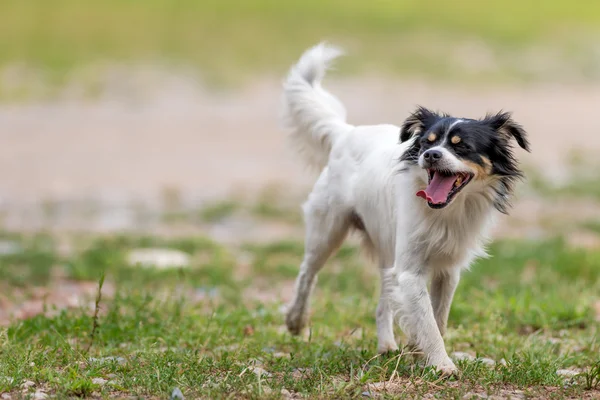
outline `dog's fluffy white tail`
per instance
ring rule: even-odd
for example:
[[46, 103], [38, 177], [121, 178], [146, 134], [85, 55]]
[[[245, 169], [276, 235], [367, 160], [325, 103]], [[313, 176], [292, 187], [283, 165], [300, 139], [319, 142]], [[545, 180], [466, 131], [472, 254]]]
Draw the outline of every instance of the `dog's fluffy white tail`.
[[346, 123], [346, 110], [339, 100], [321, 87], [320, 83], [332, 61], [342, 54], [340, 49], [321, 43], [305, 52], [296, 65], [292, 67], [284, 84], [284, 125], [291, 130], [291, 138], [297, 149], [310, 165], [320, 169], [326, 165], [333, 144], [338, 137], [351, 129], [351, 125]]

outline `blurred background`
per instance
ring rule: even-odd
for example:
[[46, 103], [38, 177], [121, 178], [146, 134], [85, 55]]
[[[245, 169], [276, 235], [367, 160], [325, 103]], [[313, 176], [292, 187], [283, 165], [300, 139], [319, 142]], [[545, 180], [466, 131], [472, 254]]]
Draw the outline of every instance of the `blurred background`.
[[571, 2], [554, 0], [485, 2], [470, 0], [451, 2], [441, 0], [361, 1], [184, 0], [104, 1], [57, 0], [53, 1], [4, 1], [0, 5], [0, 223], [7, 230], [202, 232], [223, 240], [277, 236], [297, 230], [277, 223], [257, 223], [254, 217], [285, 216], [297, 222], [298, 204], [314, 180], [288, 148], [278, 122], [280, 82], [302, 51], [323, 39], [346, 48], [347, 55], [324, 83], [347, 105], [351, 123], [401, 123], [415, 105], [421, 104], [460, 116], [478, 117], [489, 111], [510, 110], [532, 137], [532, 155], [519, 154], [529, 172], [512, 219], [503, 222], [503, 233], [538, 237], [554, 226], [564, 228], [599, 215], [600, 181], [593, 165], [600, 146], [600, 120], [595, 113], [600, 103], [600, 3], [593, 0]]
[[[439, 382], [415, 385], [412, 361], [375, 358], [378, 274], [359, 254], [356, 238], [351, 238], [320, 273], [310, 334], [299, 339], [287, 336], [281, 312], [291, 298], [304, 246], [300, 207], [315, 179], [289, 149], [278, 121], [281, 82], [303, 51], [324, 39], [347, 50], [323, 84], [346, 104], [350, 123], [401, 123], [417, 104], [471, 119], [504, 109], [528, 130], [533, 153], [516, 150], [528, 177], [519, 187], [511, 214], [499, 219], [488, 259], [478, 261], [463, 278], [451, 310], [447, 349], [488, 358], [494, 368], [462, 363], [466, 385], [447, 385], [451, 398], [464, 398], [486, 381], [498, 391], [518, 390], [503, 398], [522, 398], [539, 389], [539, 398], [563, 398], [548, 387], [568, 391], [570, 398], [591, 398], [588, 389], [600, 387], [599, 335], [600, 307], [600, 101], [600, 0], [368, 0], [1, 0], [0, 5], [0, 354], [0, 393], [3, 398], [73, 397], [164, 398], [177, 386], [189, 398], [232, 398], [264, 398], [267, 389], [284, 397], [365, 398], [363, 384], [400, 379], [399, 393], [422, 389], [443, 397]], [[587, 375], [575, 383], [571, 378], [585, 370]], [[497, 393], [486, 388], [478, 399]]]

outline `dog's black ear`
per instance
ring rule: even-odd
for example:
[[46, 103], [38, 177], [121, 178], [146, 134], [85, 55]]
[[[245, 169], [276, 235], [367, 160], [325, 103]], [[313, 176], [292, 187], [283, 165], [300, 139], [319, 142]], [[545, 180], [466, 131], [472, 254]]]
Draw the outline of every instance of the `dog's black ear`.
[[511, 113], [502, 111], [494, 115], [489, 115], [482, 121], [492, 127], [496, 132], [509, 138], [514, 138], [517, 142], [519, 146], [529, 152], [530, 152], [530, 147], [526, 131], [517, 123], [511, 118]]
[[425, 132], [439, 120], [442, 117], [436, 113], [431, 111], [425, 107], [419, 106], [404, 122], [401, 128], [400, 135], [400, 142], [404, 142], [416, 135]]

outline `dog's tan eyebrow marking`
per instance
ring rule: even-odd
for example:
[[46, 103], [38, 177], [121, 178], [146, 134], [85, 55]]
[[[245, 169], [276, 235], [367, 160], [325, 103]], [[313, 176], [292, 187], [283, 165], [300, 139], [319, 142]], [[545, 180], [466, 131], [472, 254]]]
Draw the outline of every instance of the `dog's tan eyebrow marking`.
[[453, 144], [457, 144], [461, 141], [461, 137], [460, 137], [456, 135], [451, 138], [451, 143]]
[[436, 140], [437, 136], [435, 133], [430, 133], [428, 136], [428, 141], [433, 142]]
[[485, 156], [480, 156], [480, 157], [482, 161], [485, 165], [485, 170], [487, 174], [491, 173], [492, 169], [492, 164], [489, 158]]

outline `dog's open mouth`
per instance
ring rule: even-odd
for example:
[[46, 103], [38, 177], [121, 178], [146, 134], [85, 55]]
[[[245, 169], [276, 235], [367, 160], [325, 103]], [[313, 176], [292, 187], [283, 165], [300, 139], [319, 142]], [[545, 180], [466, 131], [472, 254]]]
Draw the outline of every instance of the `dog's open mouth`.
[[429, 207], [438, 209], [447, 206], [456, 195], [470, 182], [473, 177], [473, 174], [464, 172], [459, 172], [455, 173], [447, 171], [441, 171], [432, 169], [428, 169], [429, 182], [426, 188], [416, 193], [417, 196], [425, 199], [428, 203]]

